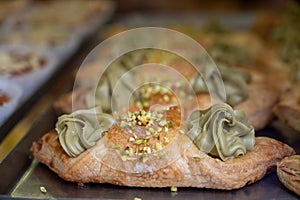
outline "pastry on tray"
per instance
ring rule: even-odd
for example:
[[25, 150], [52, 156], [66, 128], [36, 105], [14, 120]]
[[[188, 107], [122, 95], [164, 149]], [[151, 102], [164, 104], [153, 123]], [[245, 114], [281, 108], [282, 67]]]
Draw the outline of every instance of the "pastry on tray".
[[[290, 75], [291, 71], [287, 68], [285, 63], [279, 58], [275, 51], [269, 49], [268, 47], [264, 46], [264, 42], [258, 38], [250, 32], [239, 32], [237, 31], [232, 33], [220, 36], [221, 35], [212, 35], [204, 37], [204, 45], [210, 55], [211, 55], [215, 62], [225, 63], [229, 65], [238, 66], [244, 68], [248, 70], [252, 70], [260, 72], [263, 76], [264, 81], [272, 86], [282, 92], [289, 88], [291, 84], [290, 81]], [[278, 83], [276, 80], [274, 83], [274, 79], [278, 80]], [[251, 46], [249, 47], [249, 43]]]
[[63, 58], [74, 52], [82, 40], [96, 30], [97, 27], [107, 19], [113, 8], [113, 3], [108, 1], [89, 0], [85, 1], [77, 0], [71, 1], [66, 4], [65, 2], [54, 0], [49, 1], [28, 1], [28, 6], [20, 12], [12, 17], [6, 25], [5, 30], [1, 36], [0, 42], [4, 44], [22, 44], [40, 46], [38, 47], [50, 49]]
[[289, 189], [294, 192], [299, 196], [300, 196], [300, 155], [292, 155], [294, 156], [287, 157], [278, 163], [277, 164], [277, 174], [279, 178], [280, 181]]
[[42, 55], [38, 52], [33, 50], [29, 50], [30, 48], [25, 46], [21, 46], [19, 47], [4, 47], [0, 48], [0, 75], [8, 77], [16, 77], [21, 76], [27, 73], [32, 73], [32, 72], [40, 70], [42, 68], [47, 66], [49, 61], [48, 61], [47, 57], [46, 57]]
[[0, 106], [2, 106], [8, 102], [10, 101], [10, 97], [7, 96], [7, 94], [0, 90]]
[[5, 78], [0, 77], [0, 125], [17, 109], [19, 104], [21, 95], [22, 95], [22, 91], [20, 87], [15, 83]]
[[292, 88], [281, 95], [279, 100], [277, 104], [274, 106], [273, 110], [275, 114], [281, 122], [298, 131], [300, 131], [300, 83], [297, 83], [292, 86]]
[[[218, 67], [224, 82], [227, 98], [226, 102], [235, 107], [244, 111], [250, 123], [257, 130], [265, 127], [272, 117], [272, 108], [276, 102], [279, 93], [277, 89], [269, 85], [263, 78], [262, 74], [254, 69], [250, 70], [234, 67], [230, 67], [221, 63]], [[143, 70], [136, 70], [133, 66], [137, 66], [144, 62], [160, 61], [176, 71], [189, 81], [189, 85], [193, 88], [197, 96], [198, 102], [194, 102], [195, 106], [187, 106], [184, 116], [187, 117], [190, 112], [197, 108], [198, 104], [206, 104], [206, 107], [199, 107], [202, 109], [208, 108], [211, 104], [211, 98], [207, 98], [208, 91], [200, 76], [196, 69], [186, 62], [166, 53], [151, 53], [145, 51], [145, 54], [136, 52], [137, 56], [126, 55], [122, 60], [109, 67], [112, 69], [107, 71], [104, 76], [110, 73], [114, 75], [113, 68], [121, 74], [126, 74], [130, 68], [135, 71], [133, 77], [141, 79], [145, 82], [149, 76], [154, 79], [160, 73], [159, 79], [165, 81], [160, 83], [160, 85], [166, 85], [176, 92], [175, 96], [185, 95], [184, 101], [192, 103], [189, 99], [189, 92], [188, 88], [181, 88], [181, 92], [177, 90], [183, 85], [179, 81], [181, 77], [171, 78], [170, 71], [162, 69], [153, 70], [153, 67], [144, 68]], [[102, 65], [96, 62], [90, 64], [82, 69], [76, 79], [77, 87], [70, 93], [64, 95], [57, 100], [53, 105], [59, 114], [64, 113], [70, 113], [74, 110], [92, 108], [93, 106], [103, 104], [110, 95], [109, 91], [113, 88], [113, 84], [108, 84], [109, 78], [103, 78], [104, 81], [97, 83], [99, 78], [99, 74], [103, 73]], [[148, 103], [152, 101], [151, 98], [155, 97], [152, 93], [148, 99], [143, 98], [142, 101]], [[99, 88], [95, 90], [92, 84], [99, 84]], [[162, 101], [166, 104], [172, 104], [172, 101]], [[147, 91], [152, 88], [145, 85]], [[279, 81], [274, 76], [273, 81]], [[134, 80], [139, 83], [142, 84], [142, 81]], [[164, 98], [173, 99], [170, 96]], [[110, 85], [111, 89], [104, 89], [109, 87]], [[103, 111], [110, 111], [105, 109]]]
[[81, 185], [90, 182], [139, 187], [185, 187], [208, 188], [228, 190], [240, 188], [259, 180], [284, 157], [294, 155], [295, 151], [286, 144], [267, 137], [255, 137], [254, 130], [248, 123], [243, 111], [234, 110], [226, 103], [218, 103], [205, 110], [195, 110], [186, 121], [182, 121], [181, 111], [179, 106], [163, 106], [153, 110], [134, 110], [113, 115], [103, 113], [96, 108], [88, 110], [78, 110], [69, 115], [63, 115], [58, 118], [55, 130], [50, 131], [32, 144], [31, 150], [34, 158], [43, 163], [65, 180], [75, 182]]
[[[299, 16], [300, 18], [300, 8], [299, 4], [295, 1], [287, 1], [284, 7], [283, 12], [271, 13], [266, 13], [261, 17], [258, 18], [255, 28], [259, 35], [266, 41], [269, 42], [265, 44], [276, 53], [276, 57], [281, 60], [285, 67], [287, 69], [291, 71], [292, 79], [300, 81], [300, 64], [299, 57], [300, 53], [299, 49], [300, 41], [299, 36], [298, 38], [300, 27], [298, 21]], [[266, 28], [260, 28], [262, 27], [268, 27]]]
[[5, 22], [13, 15], [25, 8], [29, 1], [27, 0], [13, 0], [9, 1], [3, 1], [1, 2], [0, 13], [0, 26], [1, 26], [4, 24], [5, 27]]
[[4, 77], [9, 79], [20, 86], [23, 90], [22, 101], [26, 99], [39, 87], [48, 79], [57, 67], [57, 61], [50, 52], [38, 50], [32, 46], [18, 45], [13, 46], [5, 45], [0, 46], [0, 77]]

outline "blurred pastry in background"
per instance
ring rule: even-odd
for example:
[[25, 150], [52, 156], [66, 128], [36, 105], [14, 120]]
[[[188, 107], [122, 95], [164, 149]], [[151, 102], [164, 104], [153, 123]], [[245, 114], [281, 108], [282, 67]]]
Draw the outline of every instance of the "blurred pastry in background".
[[[127, 85], [134, 84], [140, 85], [149, 81], [156, 81], [157, 86], [146, 84], [142, 87], [136, 90], [138, 98], [134, 99], [133, 101], [140, 104], [144, 110], [146, 105], [148, 108], [157, 103], [162, 105], [166, 105], [182, 103], [185, 110], [184, 117], [187, 117], [194, 109], [205, 109], [212, 105], [215, 100], [210, 97], [209, 91], [203, 79], [202, 73], [197, 71], [192, 65], [181, 58], [166, 52], [162, 52], [155, 50], [144, 50], [129, 53], [122, 57], [105, 71], [101, 65], [101, 61], [88, 64], [84, 66], [77, 77], [76, 83], [73, 92], [64, 95], [54, 103], [54, 107], [59, 114], [66, 113], [70, 113], [75, 110], [91, 108], [95, 106], [102, 106], [104, 111], [110, 113], [111, 109], [110, 107], [112, 91], [117, 83], [112, 80], [118, 80], [123, 74], [127, 73], [130, 69], [134, 71], [132, 78], [125, 81]], [[226, 97], [225, 101], [235, 108], [243, 110], [248, 118], [250, 123], [256, 130], [261, 129], [272, 119], [272, 108], [277, 100], [279, 94], [278, 90], [269, 85], [261, 79], [254, 78], [261, 74], [254, 70], [247, 70], [243, 68], [231, 67], [219, 63], [218, 67], [225, 86]], [[150, 67], [139, 70], [134, 70], [134, 67], [146, 63], [154, 63], [162, 63], [174, 70], [181, 75], [187, 80], [188, 84], [180, 81], [180, 77], [172, 77], [167, 68], [161, 69]], [[208, 70], [207, 78], [213, 80], [215, 75], [212, 68]], [[98, 85], [96, 89], [92, 85], [94, 84]], [[220, 89], [218, 84], [215, 89]], [[125, 88], [123, 91], [129, 90]], [[193, 96], [194, 92], [197, 96]], [[99, 75], [102, 75], [101, 79]]]
[[3, 51], [3, 47], [0, 51], [0, 74], [1, 76], [10, 77], [14, 77], [21, 76], [27, 73], [31, 73], [40, 69], [48, 65], [48, 61], [47, 58], [41, 55], [37, 52], [33, 50], [29, 50], [26, 47], [22, 48], [9, 48]]
[[10, 16], [15, 14], [18, 12], [19, 12], [25, 8], [29, 2], [29, 0], [3, 0], [2, 2], [1, 0], [0, 13], [0, 27], [6, 25], [4, 25], [6, 21], [10, 18]]
[[22, 90], [17, 84], [10, 80], [0, 76], [0, 125], [18, 108], [20, 100], [21, 100], [21, 96], [23, 92]]
[[[300, 31], [300, 26], [298, 22], [300, 15], [300, 6], [298, 2], [292, 1], [288, 1], [283, 13], [275, 13], [271, 15], [267, 18], [262, 17], [258, 18], [258, 25], [260, 22], [260, 26], [258, 27], [257, 26], [254, 25], [254, 29], [259, 35], [263, 35], [262, 39], [263, 38], [268, 46], [269, 49], [273, 49], [275, 51], [275, 55], [284, 63], [286, 68], [290, 71], [291, 74], [289, 78], [293, 81], [300, 80], [300, 41], [299, 37]], [[265, 29], [258, 28], [261, 27], [265, 27]], [[268, 24], [273, 24], [269, 26]]]
[[293, 87], [281, 95], [278, 103], [274, 106], [273, 110], [275, 114], [281, 122], [287, 125], [300, 132], [300, 83], [297, 83], [292, 86]]

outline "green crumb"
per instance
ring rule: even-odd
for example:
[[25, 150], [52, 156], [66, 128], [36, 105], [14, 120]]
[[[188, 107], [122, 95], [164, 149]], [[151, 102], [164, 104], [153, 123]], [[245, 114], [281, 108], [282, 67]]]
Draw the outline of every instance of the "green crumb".
[[170, 188], [171, 192], [177, 192], [177, 187], [175, 186], [173, 186]]
[[43, 185], [42, 187], [41, 185], [40, 190], [42, 193], [46, 193], [47, 191], [45, 187]]
[[166, 124], [167, 127], [170, 128], [173, 126], [173, 122], [172, 121], [168, 121]]
[[194, 160], [198, 161], [202, 158], [199, 157], [193, 157]]
[[143, 140], [141, 139], [137, 140], [133, 143], [136, 145], [142, 144], [143, 142]]

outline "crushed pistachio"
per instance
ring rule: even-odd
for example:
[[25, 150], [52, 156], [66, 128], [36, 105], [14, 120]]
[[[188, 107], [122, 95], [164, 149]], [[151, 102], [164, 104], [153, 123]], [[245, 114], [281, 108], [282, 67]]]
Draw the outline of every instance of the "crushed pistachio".
[[[140, 95], [139, 95], [142, 99], [140, 103], [137, 105], [141, 108], [144, 108], [149, 107], [149, 99], [150, 101], [152, 97], [156, 95], [160, 95], [162, 96], [159, 100], [159, 101], [170, 102], [177, 102], [177, 100], [172, 94], [172, 90], [174, 90], [178, 91], [178, 89], [182, 97], [185, 97], [186, 95], [186, 91], [185, 93], [186, 88], [184, 87], [185, 85], [181, 82], [177, 82], [175, 83], [166, 81], [163, 85], [153, 84], [149, 83], [151, 84], [143, 85], [138, 91]], [[144, 104], [145, 102], [145, 106]]]
[[134, 141], [134, 144], [137, 145], [144, 143], [143, 142], [143, 140], [141, 139], [139, 140]]
[[175, 186], [173, 186], [170, 188], [171, 192], [177, 192], [177, 187]]
[[160, 142], [156, 142], [156, 146], [155, 144], [156, 148], [157, 151], [158, 149], [158, 151], [162, 149], [162, 144]]
[[127, 126], [128, 125], [125, 121], [121, 121], [120, 127], [123, 128]]
[[177, 102], [177, 98], [173, 96], [172, 98], [171, 96], [171, 101], [172, 103], [176, 103]]
[[165, 126], [167, 124], [166, 120], [163, 120], [159, 122], [160, 127], [161, 126]]
[[128, 156], [124, 155], [121, 156], [122, 161], [124, 161], [128, 160]]
[[42, 193], [46, 193], [47, 191], [45, 187], [43, 185], [42, 187], [41, 185], [40, 190]]
[[114, 144], [114, 148], [116, 149], [120, 149], [120, 145], [118, 144]]
[[172, 121], [168, 121], [166, 124], [168, 128], [172, 127], [173, 126], [173, 122]]
[[168, 95], [164, 95], [163, 98], [163, 99], [165, 102], [169, 102], [170, 99]]
[[195, 157], [197, 156], [193, 157], [194, 160], [198, 161], [202, 158], [198, 157]]
[[142, 156], [142, 161], [143, 163], [147, 162], [148, 158], [149, 160], [148, 156], [144, 156], [143, 158]]
[[169, 139], [166, 137], [164, 137], [164, 143], [165, 145], [169, 143]]
[[[169, 144], [169, 137], [163, 137], [162, 139], [160, 134], [163, 130], [168, 133], [169, 128], [173, 126], [173, 121], [166, 121], [164, 117], [163, 111], [161, 109], [157, 110], [154, 109], [149, 111], [141, 110], [133, 112], [128, 112], [118, 118], [121, 120], [120, 124], [121, 128], [125, 128], [128, 134], [131, 134], [127, 140], [134, 146], [132, 147], [126, 147], [122, 152], [122, 160], [125, 161], [138, 159], [139, 157], [140, 161], [146, 162], [150, 153], [161, 158], [165, 156], [163, 154], [159, 155], [155, 155], [158, 151], [162, 150], [163, 146]], [[137, 136], [134, 130], [134, 127], [137, 128], [137, 126], [145, 126], [145, 131], [143, 136]], [[149, 140], [150, 138], [154, 138], [158, 140], [154, 145], [154, 147], [150, 147]], [[115, 144], [114, 147], [120, 150], [120, 145]]]

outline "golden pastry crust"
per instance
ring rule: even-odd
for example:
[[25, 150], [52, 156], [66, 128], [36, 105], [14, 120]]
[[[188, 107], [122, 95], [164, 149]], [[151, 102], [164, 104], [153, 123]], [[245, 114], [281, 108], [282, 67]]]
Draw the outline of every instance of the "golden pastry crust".
[[281, 121], [285, 124], [293, 128], [298, 131], [300, 131], [300, 83], [298, 83], [294, 85], [293, 84], [292, 88], [281, 95], [278, 103], [274, 106], [273, 111], [280, 121]]
[[[121, 130], [118, 126], [114, 126], [103, 139], [98, 142], [95, 146], [74, 158], [69, 157], [64, 151], [59, 143], [56, 131], [52, 130], [46, 134], [32, 145], [31, 150], [35, 159], [45, 164], [63, 179], [81, 184], [92, 182], [99, 183], [108, 183], [118, 185], [141, 187], [171, 187], [169, 186], [186, 187], [211, 188], [229, 190], [239, 188], [252, 183], [262, 178], [270, 168], [276, 166], [276, 163], [285, 157], [295, 154], [295, 151], [287, 145], [273, 139], [262, 137], [256, 138], [256, 143], [253, 150], [246, 153], [246, 155], [233, 159], [224, 162], [218, 159], [213, 158], [199, 150], [185, 134], [177, 134], [170, 144], [165, 148], [171, 148], [171, 152], [179, 151], [179, 153], [175, 158], [164, 165], [158, 166], [160, 162], [164, 162], [163, 158], [152, 157], [147, 166], [151, 166], [154, 170], [138, 170], [134, 168], [127, 168], [125, 162], [121, 160], [119, 152], [110, 147], [112, 138], [109, 138], [107, 135], [119, 134]], [[130, 166], [136, 166], [141, 162], [140, 160], [130, 161]], [[177, 130], [177, 126], [172, 130]]]

